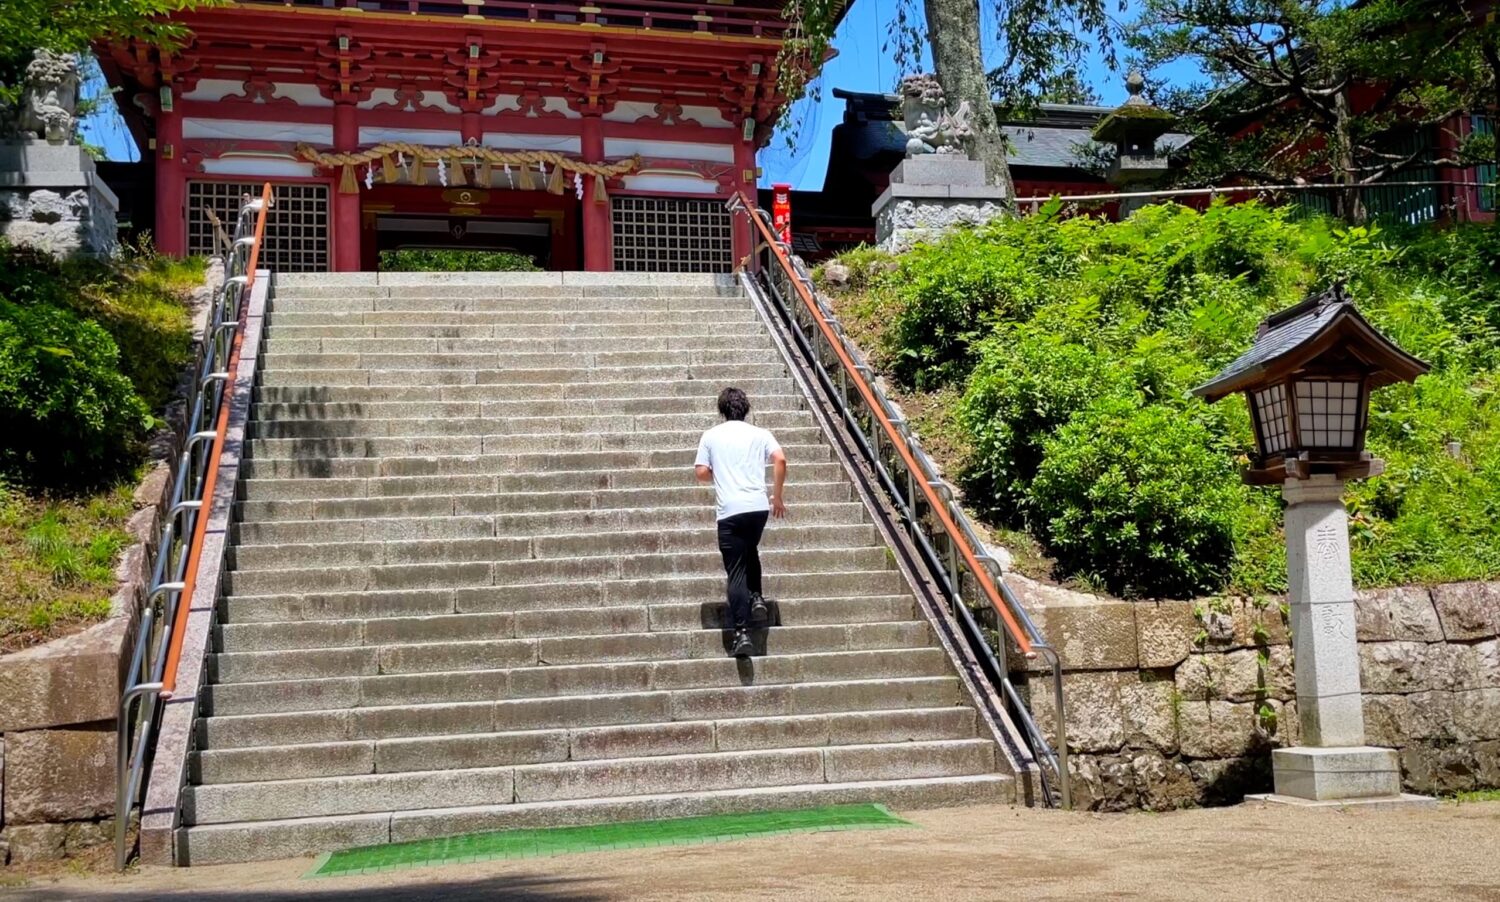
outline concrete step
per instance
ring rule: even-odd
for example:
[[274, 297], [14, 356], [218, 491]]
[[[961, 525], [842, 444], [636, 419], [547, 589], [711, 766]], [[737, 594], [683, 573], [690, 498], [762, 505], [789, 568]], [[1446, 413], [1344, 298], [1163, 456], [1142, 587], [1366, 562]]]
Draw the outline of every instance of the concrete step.
[[[634, 632], [557, 636], [536, 627], [541, 616], [566, 617], [569, 610], [525, 613], [448, 614], [423, 617], [383, 617], [220, 624], [216, 629], [218, 651], [229, 654], [445, 643], [483, 643], [513, 640], [522, 644], [498, 651], [523, 663], [551, 664], [717, 657], [725, 654], [725, 635], [719, 629], [696, 629], [662, 633]], [[924, 621], [907, 620], [809, 626], [784, 625], [760, 631], [758, 651], [769, 654], [811, 653], [886, 648], [921, 648], [929, 644], [930, 630]], [[647, 624], [645, 611], [633, 610], [618, 622]], [[518, 632], [524, 636], [543, 631], [550, 635], [516, 639]]]
[[733, 347], [716, 349], [648, 350], [619, 350], [630, 342], [617, 342], [613, 351], [530, 351], [500, 352], [493, 348], [477, 353], [438, 352], [409, 354], [391, 353], [336, 354], [330, 353], [307, 354], [281, 353], [272, 346], [261, 357], [261, 372], [268, 376], [285, 370], [300, 371], [440, 371], [454, 369], [473, 371], [529, 371], [551, 369], [596, 369], [643, 366], [764, 364], [769, 358], [766, 349]]
[[[502, 326], [511, 324], [516, 316], [528, 317], [535, 313], [556, 309], [534, 300], [487, 310], [431, 310], [411, 309], [403, 303], [387, 304], [384, 309], [344, 310], [329, 312], [280, 312], [272, 314], [269, 323], [272, 327], [385, 326]], [[641, 318], [671, 308], [676, 316], [694, 314], [703, 319], [715, 318], [721, 314], [749, 309], [742, 301], [730, 301], [721, 305], [693, 300], [683, 303], [674, 298], [671, 303], [627, 307], [602, 303], [573, 307], [588, 311], [609, 310], [636, 311]]]
[[[242, 546], [230, 549], [230, 568], [239, 571], [321, 566], [362, 566], [493, 561], [649, 554], [718, 554], [717, 537], [713, 527], [649, 532], [598, 532], [529, 537], [508, 536], [475, 538], [393, 539], [370, 541], [335, 541]], [[768, 529], [761, 547], [765, 552], [833, 548], [880, 547], [873, 524], [831, 526], [778, 526]]]
[[[595, 451], [686, 452], [691, 456], [702, 436], [702, 429], [672, 432], [642, 432], [599, 435], [573, 434], [527, 435], [450, 435], [371, 437], [261, 439], [247, 442], [251, 458], [368, 458], [434, 456], [523, 455], [548, 452], [567, 454]], [[782, 447], [815, 444], [821, 434], [818, 429], [781, 429], [776, 436]]]
[[[530, 668], [518, 683], [506, 670], [481, 670], [280, 680], [216, 684], [204, 689], [208, 713], [220, 715], [325, 710], [361, 707], [536, 698], [557, 699], [564, 696], [650, 692], [654, 664], [634, 663], [562, 668]], [[752, 711], [756, 700], [791, 692], [796, 685], [819, 682], [794, 665], [770, 664], [764, 669], [780, 681], [745, 685], [739, 678], [736, 661], [725, 659], [719, 662], [703, 661], [701, 670], [717, 673], [726, 664], [735, 671], [728, 683], [718, 682], [703, 690], [718, 693], [717, 702], [699, 698], [699, 704], [748, 705]], [[905, 680], [955, 680], [950, 676], [921, 673], [927, 662], [918, 660], [916, 675], [902, 672], [900, 663], [894, 662], [887, 669], [879, 666], [883, 654], [845, 653], [851, 660], [819, 662], [833, 672], [825, 679], [893, 684]], [[669, 683], [656, 689], [674, 695], [698, 691]], [[778, 713], [812, 713], [803, 711], [762, 711], [767, 715]], [[748, 659], [757, 665], [780, 659]]]
[[[537, 400], [458, 401], [454, 400], [328, 401], [304, 401], [285, 403], [257, 403], [253, 405], [252, 418], [259, 422], [366, 418], [371, 419], [398, 419], [418, 417], [501, 418], [596, 416], [631, 417], [639, 415], [692, 414], [716, 418], [716, 398], [703, 393], [697, 396], [601, 399], [588, 398]], [[794, 394], [757, 394], [753, 399], [755, 414], [806, 410], [805, 397]]]
[[661, 691], [616, 694], [563, 696], [553, 699], [521, 699], [354, 707], [337, 709], [213, 715], [197, 722], [197, 735], [203, 748], [218, 749], [363, 740], [582, 729], [709, 720], [744, 724], [719, 733], [743, 737], [784, 719], [794, 719], [799, 732], [816, 737], [820, 734], [807, 722], [825, 720], [831, 735], [835, 720], [867, 715], [900, 721], [901, 711], [954, 708], [974, 712], [961, 702], [957, 680], [938, 678], [888, 680], [890, 692], [881, 692], [879, 680], [753, 688], [744, 698], [746, 703], [726, 708], [712, 704], [712, 695], [724, 696], [723, 690], [686, 690], [686, 694]]
[[[725, 326], [757, 324], [761, 322], [754, 310], [739, 306], [720, 306], [712, 309], [608, 310], [593, 312], [561, 312], [544, 308], [533, 310], [512, 310], [504, 313], [505, 321], [467, 324], [339, 325], [289, 325], [268, 321], [268, 337], [273, 340], [429, 339], [504, 339], [511, 336], [511, 329], [520, 326], [569, 326], [610, 328], [628, 325], [657, 324], [666, 327], [685, 327], [709, 322]], [[292, 314], [291, 309], [267, 315], [271, 319]]]
[[[340, 731], [328, 730], [324, 741], [302, 739], [285, 745], [274, 729], [266, 737], [270, 744], [208, 747], [192, 756], [192, 782], [205, 784], [291, 780], [302, 778], [494, 767], [575, 761], [777, 749], [975, 739], [976, 721], [973, 709], [957, 706], [896, 712], [851, 712], [802, 717], [753, 718], [655, 723], [514, 732], [478, 732], [448, 735], [344, 739]], [[252, 716], [206, 720], [205, 739], [225, 734], [214, 725], [256, 718]], [[252, 731], [237, 723], [228, 736], [246, 738]]]
[[[696, 443], [671, 449], [555, 451], [526, 453], [514, 452], [490, 454], [452, 454], [432, 453], [419, 456], [286, 457], [260, 456], [246, 459], [245, 478], [370, 478], [381, 476], [409, 476], [535, 473], [543, 471], [566, 473], [661, 469], [681, 471], [692, 467], [696, 452]], [[831, 448], [823, 444], [800, 444], [784, 441], [780, 443], [789, 460], [801, 465], [812, 465], [832, 460]], [[252, 450], [265, 443], [251, 443]], [[329, 440], [308, 440], [315, 444]], [[292, 443], [300, 440], [275, 440]]]
[[[577, 640], [565, 617], [548, 621], [530, 614], [513, 617], [513, 630], [541, 634], [519, 639], [398, 643], [383, 645], [218, 653], [211, 660], [211, 677], [218, 687], [282, 683], [289, 697], [295, 697], [305, 682], [322, 683], [331, 680], [358, 680], [361, 696], [388, 697], [400, 702], [404, 691], [426, 699], [428, 691], [447, 692], [457, 673], [472, 673], [478, 691], [498, 691], [498, 697], [512, 697], [711, 686], [740, 686], [750, 680], [762, 684], [876, 676], [938, 676], [946, 672], [944, 651], [935, 647], [772, 654], [743, 661], [727, 656], [721, 646], [714, 656], [691, 659], [640, 657], [580, 663], [556, 663], [537, 657], [541, 639]], [[667, 633], [649, 638], [645, 644], [671, 645]], [[610, 644], [598, 637], [590, 637], [597, 648]], [[774, 647], [768, 635], [765, 645]]]
[[[264, 386], [256, 388], [255, 401], [264, 403], [466, 402], [507, 402], [538, 403], [567, 400], [606, 403], [611, 400], [638, 399], [690, 398], [712, 404], [719, 390], [714, 384], [701, 379], [682, 379], [673, 381], [644, 381], [569, 383], [533, 383], [439, 386], [408, 386], [270, 387]], [[793, 382], [784, 376], [780, 378], [734, 380], [734, 384], [747, 392], [753, 403], [768, 395], [791, 396], [799, 394]]]
[[[755, 362], [731, 363], [658, 363], [637, 365], [589, 366], [576, 364], [543, 368], [525, 368], [500, 362], [497, 355], [496, 365], [486, 369], [421, 369], [389, 370], [339, 369], [287, 369], [259, 372], [257, 384], [264, 387], [316, 388], [366, 385], [380, 387], [486, 385], [518, 383], [527, 384], [546, 383], [579, 385], [626, 381], [699, 380], [716, 392], [718, 385], [749, 379], [787, 378], [785, 365], [762, 356]], [[514, 355], [507, 355], [510, 364], [514, 364]], [[700, 352], [706, 355], [725, 352]]]
[[[700, 434], [723, 420], [718, 415], [699, 410], [694, 412], [655, 414], [625, 414], [609, 416], [494, 416], [450, 417], [437, 414], [404, 418], [378, 418], [368, 416], [346, 419], [298, 420], [282, 419], [252, 421], [248, 431], [251, 438], [428, 436], [433, 435], [548, 435], [560, 433], [605, 436], [645, 432], [675, 432], [697, 430]], [[809, 410], [758, 411], [749, 418], [754, 424], [773, 431], [781, 429], [816, 429], [816, 421]]]
[[[358, 314], [372, 312], [482, 313], [503, 315], [519, 321], [556, 322], [639, 323], [647, 318], [664, 322], [715, 319], [721, 316], [733, 316], [749, 322], [757, 315], [743, 298], [696, 296], [623, 299], [619, 298], [453, 297], [430, 297], [410, 295], [397, 297], [313, 297], [279, 296], [271, 299], [269, 307], [272, 314]], [[527, 319], [541, 316], [551, 317], [547, 319]]]
[[[723, 625], [724, 588], [722, 575], [715, 577], [677, 577], [662, 579], [534, 585], [312, 592], [291, 591], [258, 595], [229, 595], [220, 604], [228, 623], [438, 615], [454, 613], [485, 613], [554, 610], [586, 611], [602, 626], [597, 632], [713, 628]], [[765, 596], [778, 602], [781, 625], [800, 625], [911, 619], [914, 608], [901, 576], [897, 571], [880, 570], [837, 573], [766, 573]], [[632, 609], [626, 614], [616, 608]]]
[[509, 767], [307, 778], [293, 780], [205, 785], [191, 788], [185, 800], [184, 819], [191, 824], [205, 824], [470, 805], [493, 805], [789, 785], [979, 775], [994, 770], [994, 744], [977, 738], [913, 743], [798, 748], [523, 765]]
[[[253, 500], [237, 502], [236, 511], [240, 520], [248, 522], [273, 522], [295, 520], [334, 520], [352, 518], [509, 514], [548, 511], [577, 511], [694, 506], [709, 507], [713, 502], [713, 488], [704, 484], [678, 487], [605, 489], [594, 491], [529, 492], [502, 496], [492, 492], [471, 494], [281, 500]], [[851, 486], [846, 482], [791, 482], [785, 495], [789, 510], [797, 506], [853, 501]]]
[[[237, 523], [232, 527], [234, 542], [241, 547], [322, 542], [396, 541], [410, 539], [459, 539], [497, 536], [518, 537], [585, 532], [699, 529], [712, 536], [716, 513], [707, 507], [646, 508], [605, 511], [586, 511], [432, 517], [385, 517], [381, 518]], [[856, 502], [826, 503], [792, 511], [784, 523], [773, 525], [772, 529], [820, 526], [854, 526], [870, 522], [862, 504]]]
[[370, 354], [497, 354], [508, 357], [534, 352], [582, 354], [615, 351], [621, 347], [620, 337], [628, 337], [630, 349], [638, 351], [680, 351], [701, 349], [754, 350], [769, 354], [774, 352], [774, 345], [762, 331], [720, 329], [695, 333], [678, 330], [665, 335], [608, 336], [609, 328], [599, 330], [603, 335], [542, 332], [534, 327], [518, 327], [499, 338], [404, 338], [292, 339], [273, 334], [267, 345], [268, 352], [277, 355], [327, 355], [336, 356]]
[[[722, 579], [722, 565], [716, 549], [698, 553], [642, 554], [623, 559], [608, 555], [551, 558], [538, 560], [510, 559], [398, 565], [310, 566], [281, 569], [236, 570], [225, 575], [225, 591], [237, 595], [282, 594], [292, 592], [317, 592], [493, 586], [498, 590], [542, 584], [622, 580], [675, 576], [702, 577], [716, 574]], [[766, 551], [760, 555], [765, 572], [872, 571], [891, 564], [888, 550], [881, 546]], [[474, 542], [493, 543], [491, 554], [500, 554], [506, 539], [481, 539]]]
[[193, 866], [302, 856], [330, 849], [512, 828], [607, 823], [718, 814], [781, 810], [853, 803], [882, 803], [898, 810], [1004, 803], [1014, 800], [1014, 782], [1009, 776], [985, 774], [971, 776], [777, 786], [618, 798], [386, 812], [190, 827], [186, 832], [186, 858]]
[[[488, 473], [328, 478], [249, 478], [240, 484], [239, 497], [243, 500], [289, 500], [317, 498], [407, 497], [441, 494], [448, 495], [495, 493], [552, 492], [584, 489], [668, 488], [695, 487], [694, 474], [687, 466], [615, 471], [607, 470], [492, 474]], [[838, 481], [844, 472], [842, 464], [825, 463], [800, 463], [787, 475], [787, 489], [790, 497], [795, 488], [805, 485]]]

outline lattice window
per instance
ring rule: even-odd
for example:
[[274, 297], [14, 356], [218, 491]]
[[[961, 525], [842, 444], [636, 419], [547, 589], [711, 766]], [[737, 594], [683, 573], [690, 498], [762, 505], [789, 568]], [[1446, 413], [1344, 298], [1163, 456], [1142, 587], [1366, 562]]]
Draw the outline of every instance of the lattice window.
[[1286, 450], [1291, 444], [1291, 429], [1288, 403], [1283, 385], [1276, 384], [1255, 393], [1255, 407], [1262, 434], [1264, 452], [1274, 453]]
[[[276, 272], [320, 272], [329, 270], [330, 250], [329, 217], [329, 189], [327, 185], [296, 183], [273, 183], [274, 204], [268, 218], [259, 264]], [[246, 196], [258, 196], [264, 184], [209, 181], [189, 181], [188, 186], [188, 254], [207, 255], [215, 252], [213, 222], [204, 209], [211, 209], [220, 221], [225, 231], [232, 234], [239, 210]]]
[[722, 201], [678, 198], [621, 197], [612, 198], [613, 253], [615, 270], [626, 271], [723, 273], [733, 269], [732, 220]]

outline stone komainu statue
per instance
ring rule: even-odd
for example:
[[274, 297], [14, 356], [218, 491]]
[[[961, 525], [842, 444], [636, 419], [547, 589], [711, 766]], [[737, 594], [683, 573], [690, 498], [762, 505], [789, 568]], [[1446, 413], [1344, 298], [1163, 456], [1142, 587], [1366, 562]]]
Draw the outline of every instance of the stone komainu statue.
[[948, 111], [943, 88], [933, 74], [919, 74], [903, 78], [900, 85], [901, 102], [904, 125], [907, 136], [906, 153], [908, 157], [924, 154], [963, 154], [962, 142], [973, 135], [969, 122], [972, 111], [967, 101], [962, 102], [954, 113]]
[[20, 130], [22, 138], [43, 139], [52, 144], [64, 144], [72, 142], [76, 123], [76, 106], [79, 82], [77, 55], [39, 49], [26, 70], [25, 88], [20, 119]]

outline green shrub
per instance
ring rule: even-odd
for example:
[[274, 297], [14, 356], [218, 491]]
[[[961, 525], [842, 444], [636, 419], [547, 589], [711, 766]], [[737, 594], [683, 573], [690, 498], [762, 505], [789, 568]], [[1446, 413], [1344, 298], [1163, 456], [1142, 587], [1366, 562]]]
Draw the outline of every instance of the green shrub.
[[133, 465], [135, 446], [150, 422], [150, 411], [119, 368], [119, 350], [106, 331], [96, 324], [82, 320], [70, 311], [44, 304], [23, 306], [0, 299], [0, 433], [7, 437], [0, 449], [0, 467], [30, 482], [47, 486], [103, 484]]
[[1109, 397], [1081, 412], [1047, 440], [1032, 491], [1038, 534], [1060, 566], [1125, 596], [1145, 595], [1188, 596], [1214, 591], [1222, 585], [1234, 556], [1234, 522], [1245, 497], [1228, 456], [1207, 427], [1179, 410], [1126, 397]]
[[491, 272], [536, 271], [540, 269], [531, 257], [510, 252], [475, 250], [437, 249], [382, 250], [379, 255], [379, 266], [382, 271], [393, 272], [459, 272], [480, 271]]

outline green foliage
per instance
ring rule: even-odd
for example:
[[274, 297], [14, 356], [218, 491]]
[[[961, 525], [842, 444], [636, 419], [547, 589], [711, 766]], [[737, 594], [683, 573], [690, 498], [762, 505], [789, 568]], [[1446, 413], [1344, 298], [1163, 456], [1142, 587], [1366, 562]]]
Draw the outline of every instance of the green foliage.
[[92, 486], [108, 482], [135, 466], [139, 441], [152, 423], [152, 412], [163, 403], [191, 354], [190, 325], [182, 294], [202, 279], [203, 263], [139, 255], [109, 262], [82, 260], [61, 262], [42, 252], [0, 243], [0, 427], [9, 438], [0, 451], [0, 471], [25, 483], [61, 488]]
[[1047, 440], [1030, 496], [1037, 510], [1038, 535], [1067, 572], [1089, 574], [1116, 595], [1158, 594], [1181, 597], [1210, 592], [1223, 584], [1233, 553], [1233, 522], [1244, 493], [1231, 464], [1204, 424], [1164, 405], [1146, 404], [1127, 396], [1113, 396], [1083, 410]]
[[1389, 387], [1374, 395], [1367, 445], [1388, 464], [1385, 475], [1349, 487], [1355, 577], [1360, 586], [1492, 577], [1500, 573], [1500, 252], [1500, 229], [1476, 224], [1440, 232], [1350, 227], [1325, 219], [1292, 222], [1284, 212], [1253, 204], [1215, 205], [1202, 213], [1173, 205], [1147, 207], [1123, 223], [1057, 218], [1055, 209], [962, 233], [904, 255], [857, 300], [844, 300], [859, 339], [878, 347], [877, 361], [924, 400], [923, 388], [953, 384], [961, 394], [952, 422], [968, 438], [944, 443], [967, 451], [949, 464], [964, 484], [967, 504], [995, 526], [1026, 528], [1056, 563], [1055, 575], [1131, 595], [1188, 595], [1226, 590], [1250, 594], [1284, 590], [1286, 569], [1279, 493], [1242, 487], [1238, 474], [1254, 444], [1248, 413], [1238, 396], [1208, 407], [1188, 393], [1247, 347], [1261, 319], [1340, 279], [1372, 322], [1435, 369], [1412, 386]]
[[388, 272], [516, 272], [541, 270], [532, 258], [520, 254], [496, 251], [435, 249], [404, 249], [381, 251], [379, 256], [380, 270]]
[[17, 474], [28, 481], [46, 485], [89, 484], [111, 478], [133, 462], [132, 450], [150, 422], [150, 411], [119, 367], [119, 349], [104, 329], [64, 309], [45, 305], [21, 306], [0, 299], [0, 433], [8, 437], [0, 451], [0, 468]]

